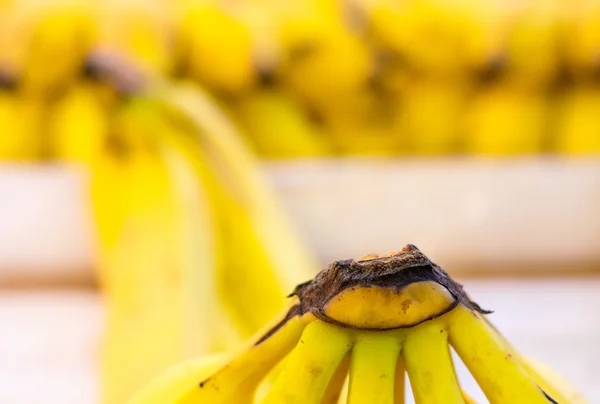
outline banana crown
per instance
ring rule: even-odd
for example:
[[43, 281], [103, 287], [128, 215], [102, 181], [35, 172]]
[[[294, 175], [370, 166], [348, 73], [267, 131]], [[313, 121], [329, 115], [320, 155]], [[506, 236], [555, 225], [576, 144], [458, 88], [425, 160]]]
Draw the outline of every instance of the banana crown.
[[432, 262], [413, 245], [407, 245], [401, 251], [382, 257], [371, 255], [358, 261], [352, 260], [336, 261], [323, 270], [312, 280], [297, 286], [292, 295], [300, 297], [301, 313], [310, 312], [321, 320], [353, 328], [380, 330], [409, 327], [439, 316], [449, 311], [460, 303], [471, 309], [484, 313], [488, 313], [469, 300], [461, 285], [453, 281], [444, 270]]
[[[488, 321], [484, 314], [491, 313], [470, 300], [461, 285], [452, 280], [446, 272], [430, 261], [414, 246], [408, 245], [400, 251], [383, 256], [369, 256], [357, 261], [347, 260], [332, 263], [312, 280], [296, 287], [286, 308], [239, 352], [231, 355], [217, 370], [201, 368], [190, 371], [189, 365], [179, 365], [187, 371], [178, 383], [171, 377], [156, 380], [153, 391], [168, 391], [169, 395], [157, 393], [161, 403], [189, 404], [194, 403], [352, 403], [405, 403], [405, 372], [408, 376], [416, 403], [475, 403], [460, 387], [450, 351], [451, 345], [478, 383], [490, 403], [585, 403], [583, 399], [561, 380], [544, 371], [516, 351]], [[132, 401], [136, 404], [160, 402], [150, 399]]]

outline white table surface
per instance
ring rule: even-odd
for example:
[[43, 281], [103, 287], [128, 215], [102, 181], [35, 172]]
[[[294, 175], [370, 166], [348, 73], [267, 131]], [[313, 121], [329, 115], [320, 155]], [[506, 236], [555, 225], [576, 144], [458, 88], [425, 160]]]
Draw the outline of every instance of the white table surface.
[[[49, 403], [72, 404], [97, 404], [98, 391], [96, 362], [102, 315], [101, 297], [92, 291], [0, 291], [0, 403], [25, 404]], [[575, 280], [462, 280], [473, 298], [484, 307], [497, 311], [490, 318], [524, 354], [543, 360], [558, 370], [579, 388], [592, 403], [600, 403], [600, 309], [600, 279], [579, 279]], [[474, 391], [471, 380], [465, 380], [465, 390]], [[476, 395], [480, 403], [486, 402], [482, 397]]]
[[[265, 172], [302, 237], [324, 264], [337, 259], [394, 251], [409, 243], [416, 245], [432, 259], [447, 268], [468, 271], [502, 270], [520, 268], [549, 272], [555, 269], [600, 269], [600, 160], [520, 159], [483, 160], [459, 158], [390, 160], [364, 159], [314, 160], [265, 164]], [[30, 166], [0, 164], [0, 284], [36, 282], [54, 284], [92, 284], [94, 262], [93, 223], [89, 205], [86, 176], [71, 167], [58, 165]]]

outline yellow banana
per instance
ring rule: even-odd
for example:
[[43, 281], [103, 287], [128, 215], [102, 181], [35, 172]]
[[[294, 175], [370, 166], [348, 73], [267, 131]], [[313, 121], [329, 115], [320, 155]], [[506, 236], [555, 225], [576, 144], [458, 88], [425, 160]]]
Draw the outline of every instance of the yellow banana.
[[230, 93], [237, 93], [245, 91], [252, 87], [256, 80], [256, 69], [253, 58], [252, 36], [249, 28], [241, 21], [225, 11], [208, 2], [189, 2], [179, 10], [177, 40], [177, 55], [180, 68], [190, 77], [215, 90]]
[[248, 133], [249, 141], [261, 156], [268, 158], [286, 158], [323, 156], [331, 153], [331, 148], [327, 143], [326, 136], [315, 123], [310, 121], [306, 111], [302, 109], [301, 105], [283, 93], [270, 90], [261, 90], [248, 95], [236, 108], [237, 114]]
[[343, 154], [360, 155], [392, 155], [397, 154], [400, 148], [402, 138], [393, 130], [390, 110], [385, 101], [378, 98], [376, 92], [369, 88], [356, 88], [328, 104], [325, 110], [321, 111], [322, 115], [324, 130], [327, 136], [331, 137], [332, 141], [338, 152]]
[[[299, 342], [286, 361], [286, 366], [282, 373], [274, 384], [269, 394], [261, 403], [266, 404], [275, 404], [285, 402], [291, 404], [317, 404], [321, 402], [325, 394], [329, 383], [347, 353], [351, 348], [351, 334], [346, 329], [340, 328], [322, 321], [314, 321], [306, 327]], [[289, 388], [295, 386], [294, 390]]]
[[17, 2], [13, 0], [5, 0], [0, 2], [0, 87], [5, 84], [5, 81], [9, 81], [9, 77], [16, 77], [20, 66], [18, 58], [22, 58], [22, 53], [24, 50], [20, 45], [14, 45], [16, 35], [19, 29], [16, 23], [16, 16]]
[[578, 391], [558, 373], [547, 365], [539, 361], [520, 355], [519, 359], [522, 365], [531, 376], [535, 379], [539, 386], [549, 393], [557, 402], [561, 403], [586, 404], [587, 400], [582, 395], [579, 391]]
[[314, 317], [309, 314], [303, 315], [297, 315], [297, 301], [292, 300], [279, 316], [256, 335], [242, 352], [225, 366], [209, 377], [198, 380], [197, 384], [184, 392], [180, 399], [174, 402], [180, 403], [209, 402], [215, 403], [240, 402], [250, 402], [260, 381], [276, 363], [280, 360], [291, 350], [301, 337], [302, 331], [305, 325], [313, 321]]
[[39, 100], [32, 97], [24, 96], [9, 90], [5, 91], [0, 91], [0, 159], [12, 161], [31, 161], [39, 159], [44, 155], [45, 143], [43, 140], [43, 120], [45, 112], [43, 103]]
[[600, 3], [596, 1], [577, 1], [577, 2], [562, 3], [562, 14], [564, 17], [562, 21], [561, 40], [570, 45], [562, 48], [563, 62], [568, 66], [571, 74], [578, 78], [593, 79], [597, 73], [597, 56], [600, 51]]
[[164, 403], [173, 402], [178, 399], [181, 393], [195, 384], [197, 380], [205, 378], [222, 366], [226, 361], [228, 357], [228, 353], [219, 353], [190, 359], [184, 362], [166, 370], [149, 383], [146, 388], [139, 391], [134, 397], [127, 401], [128, 404], [133, 404]]
[[288, 86], [297, 96], [306, 101], [315, 109], [326, 114], [329, 108], [336, 108], [337, 103], [343, 102], [366, 85], [373, 72], [373, 61], [369, 50], [365, 43], [361, 41], [360, 37], [347, 29], [338, 28], [334, 25], [323, 32], [319, 37], [296, 52], [291, 52], [282, 64], [284, 85]]
[[469, 106], [464, 119], [465, 147], [467, 152], [475, 154], [498, 155], [535, 153], [543, 150], [547, 142], [549, 105], [548, 101], [541, 92], [533, 90], [521, 88], [510, 82], [501, 82], [477, 95]]
[[[349, 381], [348, 404], [360, 404], [368, 402], [374, 402], [384, 404], [395, 404], [396, 377], [397, 365], [403, 340], [395, 333], [366, 332], [357, 335], [352, 349]], [[404, 376], [404, 372], [402, 368], [402, 373], [402, 379]]]
[[549, 403], [545, 394], [532, 378], [520, 365], [511, 349], [505, 345], [481, 315], [460, 305], [446, 316], [449, 326], [449, 341], [463, 361], [482, 389], [491, 404], [512, 402], [527, 403]]
[[17, 8], [15, 12], [16, 35], [11, 46], [20, 47], [17, 63], [17, 68], [21, 74], [19, 86], [30, 96], [52, 97], [62, 88], [77, 77], [83, 68], [84, 60], [91, 47], [96, 34], [97, 6], [96, 1], [58, 0], [50, 1], [30, 0], [17, 3]]
[[559, 1], [544, 1], [534, 0], [527, 3], [516, 15], [507, 36], [506, 53], [506, 73], [513, 79], [518, 81], [520, 86], [526, 88], [547, 86], [555, 78], [559, 68], [557, 38], [559, 26]]
[[324, 32], [328, 30], [336, 30], [345, 28], [344, 11], [343, 6], [338, 0], [307, 0], [302, 2], [296, 2], [292, 3], [273, 1], [270, 6], [275, 10], [276, 14], [278, 28], [276, 31], [282, 46], [285, 52], [293, 52], [313, 43], [319, 40]]
[[600, 124], [596, 118], [596, 112], [600, 106], [600, 87], [586, 85], [585, 87], [580, 85], [566, 92], [559, 105], [558, 118], [556, 123], [555, 142], [555, 150], [560, 153], [567, 155], [592, 155], [600, 153]]
[[109, 112], [107, 107], [101, 99], [100, 90], [94, 85], [90, 83], [82, 83], [73, 87], [62, 97], [50, 106], [47, 126], [48, 134], [52, 147], [52, 155], [62, 161], [83, 164], [89, 167], [102, 151], [108, 133], [109, 119]]
[[460, 124], [470, 92], [469, 82], [456, 80], [450, 82], [439, 80], [421, 80], [414, 80], [406, 86], [401, 96], [397, 114], [399, 134], [405, 136], [410, 148], [419, 154], [430, 154], [434, 155], [457, 152], [462, 144]]
[[516, 351], [497, 329], [486, 319], [490, 327], [494, 329], [497, 337], [502, 339], [505, 346], [509, 347], [516, 354], [516, 358], [520, 365], [535, 381], [540, 387], [558, 402], [562, 403], [564, 402], [578, 404], [584, 404], [587, 402], [576, 389], [567, 382], [558, 373], [541, 362], [528, 358]]
[[[186, 86], [164, 87], [158, 90], [158, 100], [172, 116], [176, 117], [194, 128], [196, 141], [204, 152], [211, 168], [227, 191], [247, 213], [249, 221], [270, 263], [270, 268], [264, 274], [268, 277], [274, 276], [279, 290], [289, 290], [296, 284], [310, 278], [316, 271], [317, 266], [314, 259], [303, 246], [262, 175], [257, 162], [237, 129], [218, 108], [211, 99], [194, 87]], [[243, 303], [243, 294], [237, 291], [231, 291], [232, 298], [241, 300], [238, 307], [248, 319], [262, 318], [259, 323], [254, 323], [252, 327], [254, 331], [279, 309], [277, 305], [258, 313]], [[274, 290], [261, 297], [274, 302], [282, 297], [273, 296]], [[253, 283], [255, 278], [249, 276], [248, 281]], [[256, 266], [255, 271], [262, 269]]]
[[428, 403], [450, 403], [463, 404], [464, 400], [454, 369], [447, 340], [448, 336], [448, 331], [441, 321], [433, 320], [417, 327], [408, 333], [402, 348], [402, 353], [413, 392], [417, 404]]
[[[215, 275], [219, 294], [223, 303], [236, 324], [239, 332], [246, 336], [251, 335], [282, 306], [286, 279], [281, 277], [291, 271], [291, 275], [310, 277], [306, 259], [302, 262], [290, 262], [284, 266], [274, 257], [274, 250], [285, 247], [289, 253], [299, 256], [301, 252], [290, 250], [301, 247], [284, 223], [277, 223], [279, 240], [272, 234], [265, 235], [263, 225], [274, 219], [262, 215], [276, 214], [277, 205], [272, 212], [261, 211], [267, 206], [273, 207], [274, 201], [254, 193], [261, 192], [254, 183], [261, 187], [260, 178], [253, 178], [258, 168], [251, 165], [244, 169], [243, 175], [250, 178], [247, 189], [238, 187], [244, 182], [236, 180], [241, 172], [230, 172], [228, 164], [225, 160], [231, 157], [214, 154], [215, 150], [202, 137], [225, 136], [215, 122], [227, 122], [218, 110], [210, 111], [199, 110], [205, 115], [196, 116], [189, 115], [189, 111], [181, 111], [178, 106], [164, 108], [174, 122], [193, 129], [185, 140], [189, 149], [196, 149], [197, 159], [202, 160], [208, 173], [203, 182], [216, 215], [215, 228], [217, 235], [217, 271]], [[244, 296], [257, 302], [251, 310], [247, 305]], [[245, 145], [241, 142], [239, 152], [246, 154]], [[267, 204], [262, 206], [255, 205], [258, 198]], [[233, 142], [237, 142], [238, 133], [231, 133]], [[256, 213], [262, 217], [259, 222]], [[224, 149], [229, 154], [230, 148]], [[237, 163], [243, 162], [239, 158]]]
[[381, 43], [384, 47], [401, 56], [408, 68], [421, 76], [433, 78], [443, 78], [451, 80], [468, 74], [471, 69], [479, 69], [496, 56], [502, 48], [502, 40], [506, 23], [506, 9], [493, 2], [481, 2], [474, 0], [463, 0], [458, 3], [434, 0], [397, 2], [385, 0], [359, 2], [373, 28], [376, 43]]

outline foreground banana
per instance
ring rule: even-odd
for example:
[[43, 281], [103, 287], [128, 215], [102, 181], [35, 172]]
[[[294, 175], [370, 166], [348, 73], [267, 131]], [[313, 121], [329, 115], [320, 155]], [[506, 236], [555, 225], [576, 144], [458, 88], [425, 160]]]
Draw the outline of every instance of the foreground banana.
[[219, 369], [227, 360], [229, 356], [225, 353], [218, 353], [210, 355], [189, 359], [182, 364], [171, 368], [163, 373], [154, 381], [146, 387], [138, 392], [129, 402], [130, 404], [154, 402], [159, 403], [171, 402], [177, 399], [180, 395], [182, 390], [186, 389], [195, 384], [196, 380], [206, 378], [213, 372]]
[[[134, 404], [171, 403], [183, 404], [204, 403], [295, 403], [312, 404], [345, 402], [353, 404], [374, 403], [404, 404], [404, 371], [408, 372], [416, 404], [448, 403], [469, 404], [476, 402], [460, 388], [450, 353], [450, 345], [454, 348], [476, 380], [490, 403], [516, 404], [583, 403], [587, 401], [555, 376], [519, 355], [488, 321], [485, 316], [488, 312], [469, 299], [461, 285], [455, 282], [438, 266], [430, 261], [414, 246], [408, 245], [399, 252], [382, 257], [334, 262], [310, 281], [296, 287], [287, 306], [274, 321], [252, 339], [248, 346], [220, 368], [206, 377], [198, 377], [193, 385], [186, 378], [187, 387], [181, 389], [176, 399], [158, 401], [154, 396]], [[283, 367], [262, 398], [256, 393], [271, 369], [280, 360]], [[164, 378], [157, 382], [156, 390], [178, 382]], [[344, 382], [349, 372], [347, 391]]]

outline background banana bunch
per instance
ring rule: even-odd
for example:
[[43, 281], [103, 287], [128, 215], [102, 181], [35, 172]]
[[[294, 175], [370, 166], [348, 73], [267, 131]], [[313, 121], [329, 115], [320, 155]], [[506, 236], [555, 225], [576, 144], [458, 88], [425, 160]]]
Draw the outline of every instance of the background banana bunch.
[[46, 130], [45, 120], [61, 121], [60, 112], [49, 112], [56, 103], [85, 103], [85, 90], [73, 89], [90, 55], [110, 54], [142, 71], [171, 79], [187, 78], [207, 89], [241, 128], [254, 150], [267, 159], [348, 154], [454, 154], [459, 153], [506, 155], [552, 152], [567, 154], [597, 154], [600, 150], [600, 132], [595, 118], [600, 98], [598, 59], [600, 50], [600, 0], [532, 0], [517, 2], [462, 0], [458, 3], [445, 0], [337, 0], [290, 2], [271, 0], [230, 2], [214, 0], [145, 1], [135, 0], [4, 0], [0, 6], [0, 122], [7, 133], [0, 138], [0, 158], [20, 161], [64, 157], [53, 146], [62, 142]]

